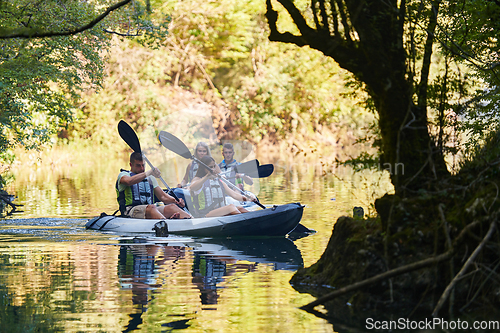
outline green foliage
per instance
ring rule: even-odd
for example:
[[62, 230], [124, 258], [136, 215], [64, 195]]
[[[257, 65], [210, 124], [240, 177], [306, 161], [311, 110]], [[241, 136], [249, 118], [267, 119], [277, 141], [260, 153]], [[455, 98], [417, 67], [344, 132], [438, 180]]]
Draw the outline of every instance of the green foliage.
[[[446, 89], [454, 93], [447, 96], [448, 107], [458, 119], [449, 125], [454, 125], [459, 132], [467, 136], [462, 151], [464, 155], [474, 154], [477, 146], [483, 144], [492, 131], [496, 130], [500, 124], [498, 114], [500, 106], [500, 75], [499, 70], [500, 58], [498, 52], [500, 48], [498, 37], [500, 10], [500, 5], [492, 1], [461, 1], [457, 3], [449, 3], [444, 9], [443, 18], [440, 22], [441, 28], [438, 35], [441, 42], [441, 53], [453, 61], [454, 72], [448, 80]], [[442, 83], [442, 87], [446, 86]]]
[[[141, 131], [148, 125], [156, 126], [159, 119], [166, 117], [173, 111], [189, 107], [190, 99], [201, 98], [215, 106], [225, 105], [231, 112], [226, 126], [238, 127], [237, 134], [256, 143], [266, 136], [276, 140], [288, 139], [297, 135], [311, 138], [317, 130], [344, 126], [350, 128], [348, 117], [355, 111], [359, 114], [358, 122], [364, 123], [361, 107], [354, 105], [344, 86], [345, 71], [341, 70], [335, 62], [318, 52], [308, 48], [298, 49], [292, 46], [268, 42], [264, 3], [256, 0], [244, 1], [227, 0], [210, 2], [190, 0], [180, 2], [171, 0], [151, 5], [159, 12], [169, 13], [172, 19], [168, 37], [158, 49], [146, 49], [135, 43], [123, 41], [113, 48], [108, 63], [108, 77], [98, 95], [90, 91], [85, 94], [86, 103], [78, 113], [78, 121], [69, 129], [70, 139], [80, 137], [103, 145], [113, 145], [119, 141], [116, 132], [116, 122], [120, 119], [125, 119], [134, 125], [136, 130]], [[225, 108], [222, 113], [228, 114]]]
[[[258, 141], [263, 135], [270, 134], [279, 140], [299, 132], [310, 134], [317, 130], [318, 126], [331, 126], [337, 115], [347, 113], [356, 106], [341, 97], [345, 89], [342, 83], [344, 74], [333, 61], [326, 58], [318, 52], [307, 48], [297, 49], [287, 45], [278, 45], [261, 40], [250, 56], [252, 56], [253, 68], [248, 72], [241, 72], [239, 84], [224, 89], [223, 95], [240, 114], [236, 122], [242, 131]], [[302, 62], [303, 58], [309, 61]]]
[[[7, 148], [20, 144], [28, 149], [36, 148], [48, 140], [54, 132], [72, 122], [75, 116], [74, 109], [82, 91], [92, 88], [99, 88], [103, 78], [105, 60], [104, 53], [109, 46], [111, 28], [117, 28], [116, 32], [125, 30], [123, 22], [127, 22], [128, 33], [134, 29], [132, 36], [137, 37], [137, 41], [145, 45], [150, 45], [166, 34], [166, 16], [157, 15], [159, 24], [152, 23], [153, 13], [145, 6], [150, 2], [133, 1], [131, 5], [111, 14], [108, 18], [92, 28], [74, 35], [32, 39], [10, 38], [0, 40], [0, 147], [0, 159], [5, 161]], [[93, 20], [109, 6], [118, 1], [48, 1], [17, 0], [8, 2], [0, 1], [0, 36], [8, 36], [10, 32], [30, 30], [35, 32], [50, 32], [71, 31], [84, 26]]]
[[[406, 51], [406, 74], [413, 87], [413, 100], [416, 105], [427, 110], [429, 131], [439, 151], [456, 156], [473, 156], [477, 150], [485, 141], [491, 131], [495, 131], [499, 126], [498, 110], [500, 109], [500, 75], [498, 71], [500, 62], [498, 51], [500, 47], [498, 37], [500, 6], [496, 1], [472, 1], [465, 0], [452, 2], [440, 1], [410, 1], [406, 3], [403, 40]], [[372, 168], [379, 155], [363, 154], [358, 157], [345, 161], [345, 163]], [[433, 48], [432, 57], [425, 61], [426, 43], [430, 34], [433, 38], [432, 42]], [[380, 148], [380, 130], [374, 130], [367, 139]], [[434, 32], [429, 30], [429, 22], [434, 13], [437, 13], [437, 27]], [[367, 97], [365, 108], [374, 109], [372, 97]], [[430, 67], [428, 77], [424, 72], [426, 64]], [[363, 84], [357, 83], [358, 88], [364, 88]]]
[[[171, 17], [160, 10], [155, 10], [155, 8], [161, 7], [161, 1], [143, 0], [145, 1], [132, 1], [128, 6], [124, 6], [116, 10], [103, 24], [105, 32], [115, 34], [124, 37], [133, 37], [136, 42], [146, 47], [153, 48], [158, 48], [161, 42], [168, 33], [168, 26], [171, 21]], [[116, 0], [107, 0], [108, 5], [116, 3]]]
[[[107, 45], [101, 31], [86, 31], [74, 37], [58, 37], [35, 40], [8, 39], [1, 41], [0, 70], [2, 74], [0, 85], [0, 103], [2, 112], [0, 118], [0, 146], [3, 153], [6, 147], [20, 144], [29, 149], [38, 147], [42, 142], [46, 142], [57, 126], [72, 119], [71, 107], [83, 83], [97, 84], [102, 77], [103, 62], [98, 52]], [[47, 29], [69, 27], [86, 21], [95, 14], [88, 4], [73, 1], [65, 6], [55, 1], [43, 2], [43, 6], [29, 1], [9, 2], [9, 8], [2, 8], [7, 15], [1, 15], [0, 26], [5, 27], [28, 26], [34, 29]]]

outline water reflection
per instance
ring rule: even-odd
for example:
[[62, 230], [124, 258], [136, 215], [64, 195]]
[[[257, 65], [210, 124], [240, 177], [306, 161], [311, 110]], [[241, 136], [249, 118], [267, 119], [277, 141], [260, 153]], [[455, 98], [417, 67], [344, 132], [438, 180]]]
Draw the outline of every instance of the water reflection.
[[293, 271], [304, 266], [300, 252], [294, 244], [289, 240], [285, 238], [278, 239], [252, 240], [242, 239], [238, 240], [228, 239], [212, 240], [197, 244], [193, 249], [194, 254], [193, 271], [193, 278], [192, 282], [200, 289], [200, 300], [203, 305], [217, 304], [218, 295], [217, 292], [226, 278], [233, 275], [236, 271], [248, 273], [255, 271], [256, 267], [259, 263], [263, 263], [272, 264], [273, 270], [285, 269]]
[[149, 291], [161, 287], [157, 280], [158, 276], [156, 267], [164, 265], [168, 261], [174, 262], [181, 258], [185, 257], [186, 248], [178, 246], [143, 245], [135, 246], [120, 246], [119, 256], [118, 273], [122, 290], [132, 290], [132, 303], [136, 312], [129, 314], [130, 319], [123, 333], [135, 330], [143, 323], [142, 314], [147, 311], [148, 304], [150, 300], [149, 295]]
[[[316, 170], [316, 162], [276, 160], [258, 156], [262, 163], [275, 163], [275, 172], [272, 177], [261, 179], [259, 198], [263, 204], [278, 204], [300, 202], [307, 205], [301, 223], [318, 233], [289, 243], [275, 244], [276, 240], [253, 244], [229, 240], [225, 243], [195, 240], [183, 243], [166, 241], [135, 243], [131, 240], [109, 239], [118, 236], [84, 229], [86, 220], [103, 212], [113, 213], [117, 208], [114, 184], [119, 169], [128, 163], [129, 153], [117, 154], [107, 151], [100, 155], [93, 148], [89, 154], [68, 154], [68, 160], [55, 165], [47, 162], [33, 169], [20, 164], [13, 171], [17, 177], [7, 188], [8, 192], [17, 195], [15, 203], [24, 204], [23, 212], [0, 221], [0, 301], [7, 310], [0, 314], [1, 326], [17, 331], [63, 331], [70, 332], [93, 331], [119, 332], [136, 328], [146, 331], [157, 331], [184, 328], [190, 332], [248, 332], [272, 330], [286, 332], [332, 332], [332, 326], [328, 321], [302, 311], [299, 307], [314, 300], [310, 294], [297, 292], [288, 283], [296, 268], [313, 264], [319, 259], [327, 245], [335, 222], [340, 215], [351, 215], [353, 206], [363, 206], [368, 213], [373, 199], [385, 194], [384, 179], [368, 172], [355, 174], [348, 170], [339, 169], [333, 174]], [[175, 170], [162, 170], [169, 185], [176, 184]], [[143, 267], [134, 269], [134, 257]]]
[[[153, 237], [149, 238], [121, 238], [118, 262], [118, 273], [121, 290], [130, 290], [132, 294], [131, 298], [134, 310], [129, 316], [129, 320], [123, 332], [129, 332], [138, 329], [143, 323], [143, 314], [148, 311], [148, 305], [155, 300], [155, 291], [161, 289], [166, 280], [162, 276], [173, 274], [178, 263], [183, 260], [191, 258], [191, 282], [199, 291], [199, 299], [203, 310], [217, 310], [220, 289], [226, 288], [225, 284], [231, 277], [256, 271], [258, 265], [264, 264], [275, 270], [289, 270], [293, 271], [304, 266], [301, 253], [292, 241], [286, 238], [270, 239], [206, 239], [160, 238]], [[174, 320], [160, 324], [173, 330], [188, 328], [191, 320], [195, 318], [195, 313], [179, 313], [170, 315]]]

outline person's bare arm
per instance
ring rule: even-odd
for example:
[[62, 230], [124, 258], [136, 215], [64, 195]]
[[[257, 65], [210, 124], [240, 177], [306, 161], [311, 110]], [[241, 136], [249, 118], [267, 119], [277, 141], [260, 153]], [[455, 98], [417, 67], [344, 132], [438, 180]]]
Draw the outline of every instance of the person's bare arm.
[[138, 183], [146, 178], [151, 175], [152, 175], [157, 178], [161, 176], [161, 172], [156, 168], [152, 168], [154, 169], [149, 169], [148, 171], [137, 174], [133, 176], [123, 175], [120, 179], [120, 183], [127, 186], [131, 186]]
[[225, 183], [223, 181], [223, 185], [226, 193], [234, 199], [240, 201], [256, 201], [256, 198], [251, 196], [246, 196], [236, 191], [231, 188]]
[[210, 174], [206, 174], [206, 175], [200, 178], [201, 177], [195, 177], [191, 182], [191, 186], [190, 184], [189, 189], [193, 191], [197, 191], [202, 187], [204, 182], [211, 176]]
[[234, 177], [238, 178], [242, 178], [246, 184], [251, 185], [253, 185], [253, 179], [247, 175], [239, 173], [238, 173], [234, 175], [236, 176]]
[[178, 200], [178, 201], [173, 197], [163, 191], [160, 186], [158, 186], [154, 188], [154, 193], [158, 199], [164, 203], [165, 204], [169, 204], [174, 203], [179, 205], [182, 207], [186, 206], [185, 205], [184, 201], [181, 199]]

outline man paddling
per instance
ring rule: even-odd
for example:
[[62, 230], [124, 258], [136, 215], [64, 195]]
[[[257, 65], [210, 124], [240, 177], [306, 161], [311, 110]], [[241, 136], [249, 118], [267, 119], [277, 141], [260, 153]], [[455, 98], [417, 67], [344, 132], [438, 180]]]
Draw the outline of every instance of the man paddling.
[[[122, 216], [123, 215], [141, 219], [164, 219], [167, 217], [171, 219], [182, 218], [190, 218], [193, 217], [178, 206], [184, 207], [185, 204], [183, 200], [176, 201], [175, 198], [165, 193], [158, 184], [155, 178], [161, 176], [160, 171], [156, 168], [150, 169], [146, 173], [142, 154], [138, 152], [133, 152], [130, 157], [130, 171], [122, 170], [118, 176], [116, 186], [117, 198]], [[154, 196], [159, 200], [164, 203], [164, 206], [157, 207], [154, 203]]]
[[223, 144], [222, 154], [224, 157], [223, 162], [219, 163], [219, 167], [221, 170], [223, 175], [230, 180], [233, 184], [238, 186], [243, 191], [243, 183], [242, 178], [246, 184], [250, 185], [254, 184], [252, 178], [246, 175], [241, 174], [237, 173], [237, 165], [241, 164], [234, 159], [234, 146], [230, 143], [227, 142]]

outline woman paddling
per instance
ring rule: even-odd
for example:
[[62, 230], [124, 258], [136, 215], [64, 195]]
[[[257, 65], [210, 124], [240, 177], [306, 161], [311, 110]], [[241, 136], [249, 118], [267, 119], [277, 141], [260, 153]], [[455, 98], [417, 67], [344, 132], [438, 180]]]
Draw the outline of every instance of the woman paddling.
[[209, 217], [231, 215], [249, 212], [242, 207], [231, 204], [227, 205], [225, 201], [225, 196], [228, 195], [239, 201], [254, 201], [258, 200], [253, 195], [245, 196], [233, 190], [222, 181], [215, 175], [221, 172], [215, 161], [211, 156], [205, 156], [201, 158], [201, 162], [208, 166], [214, 172], [211, 172], [204, 167], [200, 166], [189, 187], [194, 208], [192, 211], [196, 217]]
[[[196, 174], [199, 167], [197, 161], [191, 161], [188, 165], [186, 169], [185, 174], [181, 182], [176, 187], [180, 188], [187, 186], [192, 180]], [[201, 160], [205, 156], [211, 156], [211, 153], [208, 144], [204, 142], [199, 142], [196, 146], [194, 155], [197, 159]]]

